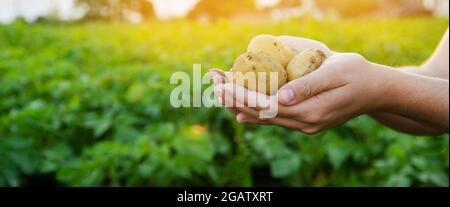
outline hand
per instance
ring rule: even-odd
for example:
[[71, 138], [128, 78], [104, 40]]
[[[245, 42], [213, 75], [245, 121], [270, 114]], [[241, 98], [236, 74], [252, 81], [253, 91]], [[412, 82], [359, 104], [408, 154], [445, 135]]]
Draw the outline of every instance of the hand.
[[[272, 124], [294, 129], [309, 134], [313, 134], [326, 129], [334, 127], [354, 117], [377, 109], [382, 103], [380, 97], [383, 88], [380, 70], [375, 69], [374, 65], [358, 54], [334, 53], [322, 44], [314, 41], [290, 37], [282, 37], [283, 41], [298, 50], [314, 47], [324, 50], [330, 58], [316, 71], [306, 76], [291, 82], [280, 89], [278, 96], [268, 97], [254, 91], [249, 91], [239, 86], [221, 81], [216, 81], [215, 91], [219, 98], [237, 117], [238, 122], [254, 124]], [[269, 105], [264, 101], [275, 102], [279, 101], [278, 114], [276, 118], [263, 120], [258, 118], [261, 110], [267, 109], [261, 105]], [[217, 80], [226, 75], [215, 72], [209, 74]], [[249, 100], [257, 100], [256, 103], [249, 103]], [[235, 107], [240, 105], [244, 107]]]
[[[381, 91], [383, 81], [373, 80], [379, 77], [378, 72], [369, 61], [365, 60], [362, 56], [355, 54], [342, 54], [334, 53], [321, 43], [314, 41], [300, 38], [288, 37], [280, 37], [284, 42], [299, 51], [309, 48], [319, 48], [327, 53], [329, 57], [318, 70], [306, 76], [291, 82], [281, 88], [277, 96], [269, 97], [254, 91], [248, 91], [242, 87], [225, 81], [226, 74], [216, 70], [208, 73], [215, 81], [215, 92], [222, 104], [227, 105], [229, 110], [237, 116], [237, 121], [241, 123], [258, 124], [273, 124], [297, 130], [309, 134], [313, 134], [326, 129], [334, 127], [356, 116], [376, 109], [380, 103], [379, 95]], [[277, 118], [263, 120], [258, 118], [260, 111], [267, 109], [261, 105], [269, 105], [264, 101], [279, 102]], [[257, 100], [257, 103], [252, 103], [254, 107], [249, 107], [249, 100]], [[240, 105], [244, 107], [235, 107]]]
[[[338, 125], [356, 116], [367, 113], [372, 114], [377, 113], [394, 114], [398, 117], [408, 117], [407, 120], [417, 120], [412, 125], [424, 124], [448, 133], [448, 80], [433, 78], [411, 74], [396, 70], [390, 67], [371, 63], [358, 54], [348, 53], [334, 53], [321, 43], [307, 39], [291, 37], [280, 37], [284, 42], [299, 51], [309, 48], [320, 48], [329, 56], [319, 69], [282, 87], [276, 96], [269, 96], [253, 91], [248, 90], [238, 85], [226, 81], [224, 72], [210, 72], [209, 75], [215, 79], [215, 92], [221, 103], [226, 105], [230, 111], [237, 116], [237, 121], [241, 123], [277, 125], [294, 129], [309, 134], [313, 134]], [[277, 109], [278, 117], [270, 119], [261, 119], [260, 113], [267, 110], [267, 106], [272, 106], [279, 103]]]
[[[281, 105], [278, 108], [278, 114], [277, 118], [264, 120], [259, 119], [251, 113], [244, 113], [253, 110], [259, 111], [263, 107], [249, 108], [242, 110], [238, 115], [238, 121], [242, 123], [259, 124], [273, 124], [294, 129], [309, 134], [313, 134], [336, 126], [356, 116], [376, 110], [383, 105], [382, 99], [384, 87], [381, 73], [383, 71], [375, 69], [374, 65], [369, 62], [359, 55], [355, 54], [334, 54], [316, 71], [308, 75], [293, 81], [287, 84], [281, 88], [278, 94], [278, 100]], [[230, 86], [224, 85], [226, 91], [231, 90]], [[251, 92], [248, 92], [249, 96], [255, 95]], [[236, 89], [236, 93], [242, 92]], [[239, 102], [242, 100], [238, 99], [235, 101]]]
[[[327, 46], [320, 42], [309, 39], [289, 36], [280, 36], [281, 41], [285, 44], [290, 46], [292, 48], [297, 51], [302, 51], [309, 48], [316, 48], [321, 50], [325, 52], [328, 57], [334, 54]], [[239, 86], [234, 85], [227, 83], [227, 77], [228, 72], [225, 72], [220, 69], [212, 69], [208, 72], [208, 76], [213, 80], [215, 87], [215, 94], [220, 100], [225, 101], [226, 99], [224, 88], [224, 86], [233, 87], [237, 87], [243, 91], [247, 91]], [[233, 100], [228, 100], [228, 104], [223, 104], [228, 106], [227, 109], [232, 113], [237, 116], [238, 122], [241, 122], [240, 119], [241, 116], [243, 116], [246, 111], [249, 115], [258, 116], [259, 112], [248, 107], [238, 107], [232, 105], [236, 105]]]
[[[344, 79], [344, 74], [348, 74], [347, 68], [353, 69], [355, 66], [362, 67], [370, 64], [363, 58], [354, 54], [337, 54], [333, 52], [322, 43], [307, 39], [284, 36], [280, 37], [284, 43], [299, 51], [309, 48], [318, 48], [324, 51], [329, 57], [322, 67], [313, 73], [305, 77], [292, 82], [282, 88], [279, 95], [281, 104], [279, 108], [278, 118], [262, 120], [258, 118], [261, 110], [266, 108], [260, 106], [265, 104], [260, 104], [266, 100], [278, 102], [277, 97], [268, 97], [254, 91], [249, 91], [238, 85], [227, 83], [226, 77], [226, 73], [216, 69], [209, 72], [208, 75], [214, 80], [215, 86], [215, 92], [222, 104], [227, 106], [228, 110], [237, 116], [237, 121], [241, 123], [262, 124], [274, 124], [298, 130], [310, 134], [332, 127], [352, 117], [352, 108], [356, 110], [354, 106], [358, 103], [351, 105], [345, 104], [353, 94], [346, 89], [352, 89]], [[335, 112], [341, 110], [340, 105], [350, 108], [340, 113]], [[259, 103], [248, 103], [248, 100], [259, 100]], [[337, 100], [335, 101], [325, 100], [329, 97]], [[356, 80], [362, 80], [356, 74]], [[290, 95], [292, 100], [288, 100]]]

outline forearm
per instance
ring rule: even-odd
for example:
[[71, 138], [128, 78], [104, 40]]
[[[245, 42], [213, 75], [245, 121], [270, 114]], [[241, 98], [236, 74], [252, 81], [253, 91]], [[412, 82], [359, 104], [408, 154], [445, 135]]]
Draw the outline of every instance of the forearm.
[[426, 123], [436, 128], [442, 129], [448, 132], [449, 114], [449, 84], [448, 80], [428, 77], [399, 71], [391, 69], [385, 66], [375, 66], [378, 67], [383, 67], [385, 79], [385, 87], [382, 108], [383, 112], [393, 113], [398, 115], [410, 117], [415, 120]]
[[[375, 112], [368, 114], [368, 115], [380, 123], [388, 127], [400, 132], [416, 135], [431, 135], [433, 136], [440, 135], [446, 132], [445, 130], [437, 128], [430, 126], [426, 123], [403, 116], [391, 113]], [[395, 70], [399, 70], [405, 72], [427, 76], [436, 77], [429, 68], [422, 66], [419, 67], [415, 66], [406, 66], [404, 67], [395, 68]]]
[[408, 73], [415, 74], [423, 76], [436, 78], [448, 80], [448, 77], [444, 74], [443, 74], [439, 72], [443, 70], [436, 70], [436, 68], [432, 68], [429, 63], [426, 63], [420, 66], [406, 66], [394, 68], [397, 70]]
[[397, 131], [414, 135], [423, 135], [438, 136], [446, 133], [445, 130], [439, 129], [429, 126], [425, 123], [421, 122], [402, 116], [390, 113], [376, 112], [369, 114], [372, 118], [386, 126]]

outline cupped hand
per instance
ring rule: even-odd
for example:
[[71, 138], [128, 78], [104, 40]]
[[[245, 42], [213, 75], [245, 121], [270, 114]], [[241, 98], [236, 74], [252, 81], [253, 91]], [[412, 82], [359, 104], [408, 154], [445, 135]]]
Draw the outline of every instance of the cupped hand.
[[[215, 80], [215, 92], [221, 103], [227, 106], [229, 110], [237, 116], [237, 121], [241, 123], [278, 125], [309, 134], [313, 134], [337, 126], [358, 115], [374, 111], [383, 105], [383, 94], [385, 87], [383, 83], [383, 71], [358, 54], [348, 53], [334, 53], [323, 44], [312, 40], [292, 37], [280, 37], [286, 44], [299, 51], [309, 48], [317, 48], [322, 50], [329, 56], [319, 69], [305, 76], [290, 82], [281, 88], [276, 96], [268, 96], [254, 91], [250, 91], [240, 86], [227, 82], [225, 73], [213, 71], [208, 74]], [[262, 110], [266, 110], [269, 104], [279, 104], [277, 108], [277, 117], [269, 119], [258, 118]]]
[[[227, 77], [230, 73], [217, 68], [209, 70], [208, 75], [213, 81], [215, 88], [215, 94], [218, 98], [221, 103], [232, 113], [238, 116], [237, 118], [240, 123], [240, 117], [245, 114], [238, 115], [242, 112], [246, 112], [250, 115], [256, 116], [259, 112], [249, 107], [237, 107], [238, 104], [233, 100], [229, 99], [227, 100], [225, 94], [225, 88], [234, 89], [239, 89], [241, 93], [238, 94], [241, 95], [244, 93], [248, 93], [249, 91], [238, 85], [231, 84]], [[278, 38], [285, 44], [290, 46], [290, 47], [298, 52], [311, 48], [316, 48], [321, 50], [325, 52], [327, 56], [331, 56], [335, 53], [329, 49], [326, 45], [320, 42], [314, 40], [303, 38], [288, 36], [279, 36]], [[268, 99], [262, 94], [258, 94], [258, 96], [261, 100], [264, 99]], [[231, 95], [237, 96], [232, 90], [226, 90], [232, 92], [227, 95], [233, 96]]]

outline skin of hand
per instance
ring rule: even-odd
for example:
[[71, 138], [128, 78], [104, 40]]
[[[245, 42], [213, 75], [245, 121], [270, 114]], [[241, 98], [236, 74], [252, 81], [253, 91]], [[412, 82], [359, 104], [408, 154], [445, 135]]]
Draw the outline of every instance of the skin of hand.
[[[291, 82], [280, 89], [278, 97], [266, 97], [262, 94], [253, 91], [249, 91], [230, 83], [223, 83], [223, 81], [217, 81], [219, 76], [214, 72], [209, 73], [216, 82], [215, 90], [217, 97], [230, 106], [234, 106], [238, 103], [245, 106], [250, 104], [236, 94], [245, 94], [244, 98], [253, 97], [249, 100], [268, 101], [276, 101], [281, 103], [278, 110], [279, 114], [277, 118], [262, 120], [257, 118], [262, 105], [268, 104], [252, 103], [258, 107], [229, 107], [231, 111], [237, 115], [237, 119], [240, 123], [263, 124], [272, 124], [294, 129], [309, 134], [313, 134], [336, 126], [358, 115], [378, 111], [389, 113], [394, 112], [411, 113], [411, 107], [404, 111], [404, 104], [414, 103], [414, 98], [403, 104], [401, 98], [395, 99], [389, 96], [407, 95], [411, 91], [403, 90], [396, 83], [397, 79], [405, 79], [406, 84], [419, 84], [422, 80], [415, 76], [411, 77], [387, 67], [371, 63], [358, 54], [348, 53], [335, 53], [331, 51], [323, 44], [306, 39], [290, 37], [281, 37], [285, 43], [300, 51], [306, 48], [316, 47], [326, 51], [329, 57], [317, 71]], [[447, 92], [447, 106], [448, 104], [448, 82], [442, 82], [434, 80], [426, 80], [434, 87], [440, 87], [440, 91]], [[439, 117], [440, 111], [435, 111], [430, 119], [441, 118], [438, 120], [444, 120], [444, 124], [432, 123], [442, 127], [448, 126], [448, 117]], [[424, 110], [417, 114], [412, 111], [419, 119], [427, 116], [423, 114]], [[441, 109], [448, 114], [448, 108]]]
[[[215, 95], [220, 98], [218, 102], [228, 100], [228, 104], [222, 103], [226, 107], [228, 111], [237, 116], [237, 121], [244, 124], [244, 120], [241, 120], [241, 117], [247, 117], [245, 113], [251, 116], [258, 117], [258, 111], [247, 107], [237, 107], [234, 101], [226, 98], [224, 89], [225, 83], [227, 87], [233, 87], [233, 84], [227, 84], [226, 74], [229, 72], [225, 72], [220, 69], [215, 68], [210, 70], [207, 75], [212, 79], [215, 86]], [[301, 51], [310, 48], [316, 48], [321, 50], [325, 52], [328, 57], [334, 54], [326, 45], [320, 42], [309, 39], [289, 36], [280, 36], [281, 41], [285, 44], [298, 51]]]
[[[379, 90], [383, 83], [381, 77], [373, 66], [361, 56], [356, 54], [333, 54], [327, 59], [319, 69], [312, 73], [299, 79], [292, 81], [281, 88], [278, 94], [279, 100], [267, 98], [271, 101], [278, 101], [282, 104], [278, 108], [278, 114], [277, 118], [262, 120], [258, 119], [257, 112], [264, 108], [257, 103], [255, 108], [251, 108], [247, 107], [237, 108], [240, 112], [237, 118], [240, 123], [263, 124], [271, 124], [278, 125], [300, 131], [307, 134], [314, 134], [320, 131], [335, 127], [356, 116], [378, 109], [381, 104], [380, 99], [376, 98], [382, 95], [382, 90]], [[232, 91], [234, 88], [233, 84], [228, 83], [216, 85], [216, 94], [225, 95], [222, 100], [231, 100], [239, 104], [248, 105], [244, 100], [238, 99], [234, 96]], [[249, 97], [254, 96], [265, 96], [253, 91], [247, 91]], [[242, 90], [237, 89], [235, 93], [243, 93]], [[219, 92], [219, 87], [223, 87], [223, 92]]]
[[[311, 48], [316, 48], [321, 50], [325, 52], [327, 56], [331, 56], [335, 53], [329, 49], [326, 45], [320, 42], [314, 40], [303, 38], [288, 36], [280, 36], [281, 41], [285, 44], [289, 46], [297, 51], [300, 51]], [[226, 77], [227, 73], [220, 69], [214, 68], [209, 71], [207, 75], [212, 79], [215, 86], [216, 97], [217, 96], [223, 100], [225, 99], [225, 96], [222, 97], [221, 94], [224, 94], [223, 87], [221, 86], [227, 82]], [[226, 107], [230, 112], [238, 116], [241, 111], [246, 109], [242, 107]], [[252, 114], [258, 114], [256, 110], [248, 110]]]

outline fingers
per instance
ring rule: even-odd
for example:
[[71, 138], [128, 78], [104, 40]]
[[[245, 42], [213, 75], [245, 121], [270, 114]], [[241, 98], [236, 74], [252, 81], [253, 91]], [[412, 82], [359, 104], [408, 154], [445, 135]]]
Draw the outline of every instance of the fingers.
[[337, 77], [334, 73], [329, 66], [333, 64], [332, 62], [325, 62], [320, 68], [313, 72], [309, 74], [298, 79], [292, 81], [288, 83], [281, 88], [278, 93], [279, 102], [284, 105], [289, 106], [295, 105], [300, 103], [308, 99], [326, 91], [332, 89], [338, 88], [346, 84]]
[[338, 89], [325, 92], [315, 97], [309, 99], [305, 101], [300, 104], [290, 107], [283, 108], [279, 112], [279, 117], [286, 117], [285, 115], [296, 114], [295, 119], [301, 122], [317, 126], [321, 125], [324, 123], [331, 121], [337, 117], [343, 116], [340, 114], [349, 114], [352, 109], [359, 107], [349, 100], [354, 100], [350, 96], [354, 95], [342, 87]]
[[295, 130], [305, 133], [310, 134], [309, 130], [313, 127], [310, 125], [293, 120], [289, 119], [281, 118], [277, 118], [264, 120], [260, 120], [249, 115], [244, 113], [239, 113], [236, 118], [239, 123], [246, 124], [250, 124], [271, 125], [275, 125]]
[[233, 108], [232, 113], [244, 112], [254, 117], [259, 118], [260, 112], [261, 110], [272, 109], [275, 103], [277, 105], [276, 110], [277, 116], [288, 118], [289, 117], [296, 117], [299, 112], [295, 107], [285, 106], [278, 104], [278, 100], [276, 96], [268, 96], [264, 94], [259, 93], [255, 91], [248, 90], [241, 86], [236, 84], [228, 83], [219, 83], [214, 86], [214, 91], [219, 100], [220, 104], [227, 108]]
[[268, 96], [264, 94], [254, 91], [245, 89], [244, 87], [234, 84], [228, 83], [226, 84], [222, 84], [223, 88], [226, 107], [235, 107], [239, 110], [243, 112], [251, 115], [258, 118], [272, 118], [277, 116], [280, 105], [276, 96]]
[[214, 84], [216, 85], [220, 83], [225, 83], [226, 81], [226, 76], [225, 72], [219, 69], [211, 69], [207, 74], [208, 77], [213, 80]]
[[[214, 91], [220, 103], [226, 107], [229, 111], [235, 115], [237, 115], [240, 113], [246, 113], [250, 115], [250, 116], [259, 117], [259, 111], [251, 108], [246, 107], [246, 104], [257, 105], [258, 101], [256, 101], [256, 97], [260, 97], [261, 101], [258, 102], [261, 103], [262, 101], [262, 94], [257, 94], [257, 92], [251, 91], [251, 96], [252, 101], [247, 102], [246, 99], [247, 95], [250, 91], [242, 87], [235, 84], [225, 82], [226, 73], [218, 69], [214, 69], [209, 71], [207, 75], [214, 80]], [[236, 88], [240, 91], [235, 92]], [[239, 103], [237, 100], [238, 97]]]
[[300, 52], [306, 49], [314, 48], [319, 49], [325, 52], [325, 53], [328, 57], [334, 53], [324, 44], [320, 42], [314, 40], [303, 38], [288, 36], [279, 36], [279, 38], [284, 44], [288, 45], [292, 48], [298, 52]]
[[271, 103], [273, 103], [278, 104], [275, 96], [271, 97], [253, 90], [249, 90], [239, 85], [228, 83], [230, 84], [225, 84], [223, 85], [225, 92], [225, 94], [236, 101], [236, 106], [239, 107], [250, 107], [258, 109], [265, 109], [269, 108]]
[[[359, 115], [352, 112], [354, 107], [359, 107], [356, 105], [352, 105], [348, 97], [345, 97], [345, 89], [338, 89], [337, 92], [333, 91], [323, 93], [319, 97], [315, 97], [307, 100], [296, 106], [287, 108], [289, 111], [280, 111], [280, 114], [284, 113], [298, 115], [294, 118], [287, 118], [283, 116], [279, 116], [276, 118], [262, 120], [243, 113], [238, 114], [237, 119], [239, 123], [270, 125], [276, 125], [296, 130], [308, 134], [315, 134], [321, 131], [338, 126], [351, 118]], [[332, 102], [325, 100], [331, 100], [329, 99], [337, 100]]]
[[236, 117], [237, 122], [240, 123], [257, 124], [259, 124], [260, 123], [258, 119], [244, 113], [239, 113]]
[[211, 74], [217, 74], [223, 76], [225, 76], [225, 72], [222, 70], [217, 68], [213, 68], [209, 70], [208, 75]]
[[215, 86], [215, 90], [214, 90], [218, 98], [220, 103], [226, 107], [231, 112], [236, 115], [242, 112], [250, 115], [254, 117], [259, 117], [259, 111], [254, 109], [243, 106], [238, 106], [235, 99], [234, 100], [234, 96], [226, 95], [225, 96], [226, 93], [224, 89], [224, 85], [235, 85], [233, 84], [228, 83], [226, 84], [219, 84]]
[[[215, 85], [222, 84], [226, 82], [226, 76], [225, 72], [220, 69], [214, 68], [212, 70], [211, 68], [207, 74], [208, 77], [213, 80], [214, 84]], [[223, 102], [224, 97], [223, 96], [223, 91], [219, 85], [215, 91], [216, 96], [219, 97], [219, 102]], [[228, 107], [227, 109], [228, 111], [236, 116], [240, 113], [242, 112], [236, 108], [232, 107]]]
[[238, 122], [242, 124], [257, 124], [264, 125], [268, 125], [270, 124], [266, 121], [268, 120], [261, 120], [255, 117], [245, 113], [239, 113], [236, 118], [237, 122]]
[[279, 101], [282, 105], [290, 106], [298, 104], [318, 94], [327, 90], [328, 88], [328, 83], [324, 80], [320, 80], [324, 77], [321, 78], [313, 76], [306, 76], [290, 82], [281, 88], [278, 93]]
[[236, 116], [240, 113], [242, 112], [240, 111], [236, 108], [231, 107], [226, 109], [228, 110], [228, 111]]

